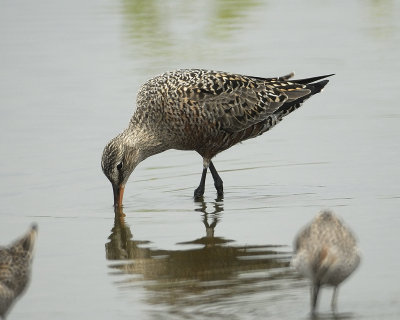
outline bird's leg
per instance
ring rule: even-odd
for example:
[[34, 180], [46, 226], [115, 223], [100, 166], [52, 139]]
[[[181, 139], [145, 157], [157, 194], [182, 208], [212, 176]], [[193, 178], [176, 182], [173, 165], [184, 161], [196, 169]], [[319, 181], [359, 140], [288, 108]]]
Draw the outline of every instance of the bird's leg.
[[311, 291], [311, 310], [312, 314], [315, 314], [317, 302], [319, 290], [320, 289], [320, 285], [318, 283], [316, 284], [312, 284]]
[[331, 302], [331, 309], [334, 314], [336, 311], [337, 301], [337, 297], [338, 287], [336, 286], [335, 285], [334, 289]]
[[194, 194], [194, 198], [197, 199], [201, 198], [203, 196], [205, 189], [205, 183], [207, 171], [207, 167], [204, 167], [203, 170], [200, 183], [198, 187], [195, 189]]
[[213, 161], [210, 161], [209, 166], [212, 176], [214, 180], [214, 185], [217, 191], [218, 196], [222, 196], [223, 194], [223, 182], [218, 173], [212, 162]]

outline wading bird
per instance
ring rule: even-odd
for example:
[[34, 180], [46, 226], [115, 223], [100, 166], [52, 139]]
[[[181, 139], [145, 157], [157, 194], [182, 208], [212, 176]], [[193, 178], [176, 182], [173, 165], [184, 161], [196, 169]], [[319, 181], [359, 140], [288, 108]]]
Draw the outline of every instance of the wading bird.
[[33, 252], [37, 231], [37, 225], [32, 225], [31, 229], [21, 238], [17, 240], [8, 247], [0, 247], [0, 318], [5, 319], [11, 307], [16, 300], [24, 291], [29, 281], [31, 272], [31, 267], [33, 256]]
[[353, 234], [336, 215], [329, 211], [323, 211], [315, 217], [313, 221], [300, 232], [295, 239], [294, 243], [295, 255], [292, 260], [291, 263], [301, 274], [311, 280], [311, 312], [315, 313], [319, 291], [321, 287], [326, 285], [334, 287], [331, 304], [332, 311], [336, 312], [336, 305], [338, 286], [358, 267], [360, 260], [360, 254]]
[[318, 81], [331, 75], [289, 81], [293, 74], [275, 78], [264, 78], [198, 69], [185, 69], [162, 74], [151, 79], [142, 86], [138, 93], [136, 110], [125, 130], [110, 141], [104, 149], [101, 163], [103, 171], [112, 184], [114, 195], [114, 206], [121, 207], [124, 189], [130, 175], [139, 163], [150, 156], [172, 149], [197, 151], [203, 157], [203, 170], [199, 186], [194, 191], [195, 198], [201, 197], [204, 193], [206, 173], [210, 169], [218, 195], [223, 195], [223, 183], [211, 159], [219, 153], [242, 141], [259, 136], [273, 127], [287, 115], [301, 106], [304, 101], [313, 95], [320, 92], [329, 80]]

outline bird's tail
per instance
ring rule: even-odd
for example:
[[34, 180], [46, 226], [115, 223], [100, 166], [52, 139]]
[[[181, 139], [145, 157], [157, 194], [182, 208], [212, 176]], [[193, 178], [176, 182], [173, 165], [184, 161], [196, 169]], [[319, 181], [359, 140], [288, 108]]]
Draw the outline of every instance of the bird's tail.
[[324, 79], [331, 76], [336, 75], [334, 74], [329, 74], [327, 75], [319, 76], [308, 78], [293, 80], [291, 80], [291, 82], [301, 84], [309, 84], [316, 81]]
[[32, 224], [31, 228], [28, 231], [23, 237], [15, 241], [11, 246], [12, 247], [14, 251], [25, 254], [29, 254], [32, 255], [34, 250], [37, 234], [37, 229], [38, 229], [36, 224]]
[[301, 106], [303, 102], [309, 98], [313, 95], [321, 92], [326, 85], [330, 80], [323, 80], [318, 82], [314, 82], [320, 80], [333, 75], [334, 74], [329, 74], [331, 75], [327, 75], [289, 81], [295, 84], [300, 84], [304, 86], [309, 92], [305, 95], [298, 97], [296, 95], [296, 91], [288, 91], [287, 93], [289, 98], [287, 102], [285, 103], [277, 110], [273, 113], [280, 119], [281, 119]]

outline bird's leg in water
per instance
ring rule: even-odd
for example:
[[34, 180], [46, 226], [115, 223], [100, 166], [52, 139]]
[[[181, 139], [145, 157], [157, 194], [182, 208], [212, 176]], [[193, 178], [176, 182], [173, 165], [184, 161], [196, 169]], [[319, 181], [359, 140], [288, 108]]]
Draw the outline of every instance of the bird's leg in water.
[[334, 314], [336, 312], [337, 300], [337, 295], [338, 287], [336, 286], [335, 285], [332, 297], [331, 305], [331, 309]]
[[311, 289], [311, 298], [312, 304], [311, 306], [312, 314], [314, 314], [316, 310], [318, 295], [320, 287], [320, 285], [318, 284], [312, 284]]
[[217, 191], [218, 196], [222, 196], [223, 194], [223, 182], [218, 173], [212, 162], [210, 161], [209, 167], [213, 178], [214, 180], [214, 185]]
[[198, 187], [195, 189], [194, 194], [194, 198], [197, 199], [202, 197], [204, 193], [205, 189], [205, 183], [207, 171], [207, 167], [204, 167], [203, 170], [200, 183]]

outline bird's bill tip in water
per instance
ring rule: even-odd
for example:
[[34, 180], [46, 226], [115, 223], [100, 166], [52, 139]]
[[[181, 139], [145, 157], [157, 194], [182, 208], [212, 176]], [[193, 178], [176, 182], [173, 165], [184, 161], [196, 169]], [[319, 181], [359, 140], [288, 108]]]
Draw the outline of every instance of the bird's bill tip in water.
[[113, 186], [114, 200], [114, 207], [119, 208], [123, 207], [122, 206], [122, 203], [124, 191], [124, 185], [116, 185], [118, 186]]

